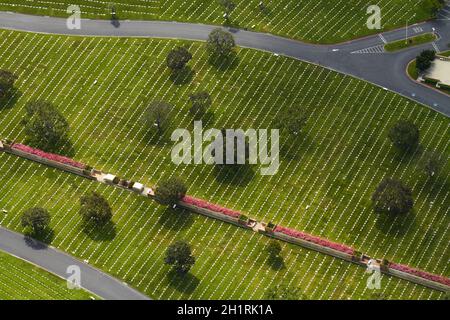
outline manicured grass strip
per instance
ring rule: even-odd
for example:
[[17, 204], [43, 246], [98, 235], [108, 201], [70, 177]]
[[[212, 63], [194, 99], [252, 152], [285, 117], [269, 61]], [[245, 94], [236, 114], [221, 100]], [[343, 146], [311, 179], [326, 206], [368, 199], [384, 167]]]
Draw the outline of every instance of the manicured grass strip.
[[95, 296], [83, 290], [74, 290], [68, 289], [66, 281], [25, 261], [0, 251], [0, 300], [64, 300], [68, 299], [75, 300], [89, 300]]
[[410, 77], [414, 79], [415, 80], [417, 80], [418, 76], [419, 76], [418, 73], [416, 66], [416, 60], [413, 60], [408, 64], [407, 71]]
[[384, 46], [385, 50], [389, 52], [393, 52], [401, 50], [407, 48], [420, 45], [423, 44], [434, 41], [438, 38], [437, 37], [434, 33], [425, 33], [427, 34], [423, 34], [416, 36], [408, 38], [408, 40], [404, 39], [389, 43]]

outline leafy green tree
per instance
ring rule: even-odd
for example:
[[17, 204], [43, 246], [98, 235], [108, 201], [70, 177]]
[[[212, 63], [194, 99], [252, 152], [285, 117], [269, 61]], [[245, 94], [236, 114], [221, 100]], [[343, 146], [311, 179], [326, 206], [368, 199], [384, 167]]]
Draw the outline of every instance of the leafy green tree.
[[15, 81], [17, 78], [12, 72], [5, 70], [0, 70], [0, 107], [2, 107], [7, 101], [11, 95], [13, 90]]
[[280, 243], [277, 241], [273, 240], [272, 242], [271, 240], [267, 246], [266, 250], [269, 256], [274, 257], [278, 257], [280, 254], [282, 249]]
[[202, 91], [200, 92], [194, 93], [189, 96], [192, 105], [189, 111], [193, 116], [195, 120], [200, 120], [210, 107], [212, 103], [212, 101], [211, 97], [208, 92]]
[[195, 258], [196, 257], [192, 256], [190, 245], [185, 242], [181, 241], [177, 241], [169, 246], [166, 252], [165, 260], [164, 260], [166, 264], [171, 265], [176, 272], [180, 274], [184, 274], [188, 273], [191, 268], [195, 263]]
[[184, 69], [189, 61], [193, 58], [190, 52], [184, 47], [182, 47], [178, 46], [170, 51], [166, 59], [167, 66], [173, 71], [171, 72], [176, 72]]
[[162, 181], [156, 186], [155, 191], [155, 200], [164, 205], [171, 205], [175, 204], [184, 197], [187, 191], [187, 187], [185, 185], [184, 181], [178, 177], [173, 177]]
[[34, 207], [26, 210], [23, 214], [21, 218], [21, 223], [24, 228], [31, 228], [34, 233], [39, 233], [48, 227], [51, 219], [50, 215], [48, 211], [42, 208], [38, 207]]
[[228, 18], [228, 15], [232, 13], [236, 7], [235, 3], [231, 0], [218, 0], [220, 4], [223, 8]]
[[297, 288], [289, 287], [285, 285], [278, 285], [268, 289], [266, 293], [266, 299], [271, 300], [306, 300], [307, 296], [306, 295], [302, 293], [300, 288]]
[[420, 163], [420, 167], [424, 173], [428, 175], [431, 178], [437, 175], [445, 164], [445, 162], [444, 157], [440, 154], [436, 152], [425, 152], [422, 156]]
[[434, 17], [436, 17], [438, 12], [445, 6], [445, 0], [420, 0], [422, 1], [418, 4], [423, 8], [424, 11], [429, 13]]
[[223, 30], [219, 28], [215, 28], [209, 35], [207, 42], [207, 48], [210, 53], [215, 56], [227, 56], [232, 53], [234, 46], [235, 48], [235, 43], [234, 38], [232, 34]]
[[389, 131], [388, 136], [391, 141], [395, 147], [402, 151], [411, 151], [415, 149], [419, 144], [419, 130], [416, 125], [412, 122], [408, 120], [399, 120]]
[[372, 201], [375, 212], [380, 213], [385, 212], [389, 212], [395, 214], [403, 214], [409, 212], [412, 208], [414, 203], [411, 189], [398, 180], [390, 178], [385, 178], [378, 186], [372, 196]]
[[433, 50], [425, 50], [421, 52], [421, 53], [416, 59], [416, 67], [419, 72], [423, 72], [427, 70], [431, 67], [432, 61], [434, 61], [436, 56], [436, 52]]
[[166, 102], [160, 101], [152, 101], [148, 106], [145, 112], [144, 116], [144, 120], [149, 130], [151, 130], [156, 127], [157, 131], [161, 135], [166, 127], [168, 126], [169, 120], [169, 116], [172, 106]]
[[306, 123], [308, 118], [306, 111], [300, 107], [294, 107], [281, 111], [276, 121], [276, 125], [280, 130], [282, 135], [286, 135], [297, 136], [300, 134]]
[[50, 152], [57, 152], [68, 140], [69, 125], [63, 115], [58, 111], [54, 105], [49, 102], [38, 100], [27, 103], [25, 107], [25, 116], [22, 121], [26, 138], [26, 143], [34, 147]]
[[87, 224], [91, 224], [95, 226], [103, 226], [111, 220], [112, 216], [112, 210], [107, 200], [102, 196], [96, 192], [92, 192], [92, 193], [85, 195], [80, 198], [80, 205], [81, 203], [80, 213], [84, 222]]

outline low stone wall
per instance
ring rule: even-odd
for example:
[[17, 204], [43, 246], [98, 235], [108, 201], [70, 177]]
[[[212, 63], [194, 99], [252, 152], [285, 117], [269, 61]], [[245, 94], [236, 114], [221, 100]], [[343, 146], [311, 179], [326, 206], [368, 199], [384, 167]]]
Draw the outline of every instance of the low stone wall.
[[235, 218], [216, 212], [206, 209], [202, 208], [180, 201], [178, 205], [183, 208], [199, 214], [200, 214], [229, 223], [231, 223], [237, 226], [247, 229], [251, 229], [249, 226], [239, 223], [239, 219]]
[[385, 272], [383, 273], [394, 276], [423, 286], [436, 290], [444, 292], [450, 292], [450, 287], [444, 284], [433, 281], [420, 277], [401, 271], [390, 268]]
[[269, 236], [283, 241], [288, 242], [316, 251], [342, 259], [351, 262], [356, 262], [352, 260], [352, 255], [332, 249], [301, 239], [289, 236], [285, 234], [278, 232], [273, 232], [265, 234]]
[[40, 157], [36, 155], [27, 153], [13, 148], [8, 147], [3, 149], [5, 152], [36, 162], [52, 167], [68, 172], [74, 174], [93, 180], [96, 179], [90, 175], [85, 173], [84, 170], [79, 168], [70, 166], [59, 162]]

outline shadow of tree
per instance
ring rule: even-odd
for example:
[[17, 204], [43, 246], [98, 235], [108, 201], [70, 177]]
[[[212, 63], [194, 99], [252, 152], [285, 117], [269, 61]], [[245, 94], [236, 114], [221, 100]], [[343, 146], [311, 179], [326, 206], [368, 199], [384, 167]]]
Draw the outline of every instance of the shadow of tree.
[[210, 55], [208, 62], [216, 69], [223, 72], [229, 70], [235, 69], [239, 63], [239, 58], [236, 52], [231, 52], [230, 54], [226, 55]]
[[82, 225], [82, 229], [83, 233], [89, 237], [92, 240], [96, 242], [100, 242], [111, 241], [115, 238], [117, 232], [115, 223], [112, 221], [108, 221], [105, 225], [101, 226], [97, 226], [93, 224], [89, 223], [85, 224]]
[[168, 281], [170, 286], [171, 286], [176, 290], [181, 293], [188, 294], [192, 294], [200, 283], [200, 280], [194, 275], [190, 273], [184, 274], [180, 274], [173, 270], [170, 270], [167, 274]]
[[7, 96], [1, 99], [0, 100], [0, 111], [5, 110], [7, 110], [13, 108], [19, 99], [22, 95], [22, 92], [16, 88], [13, 88], [7, 95]]
[[240, 165], [215, 165], [213, 170], [217, 182], [229, 184], [235, 186], [240, 186], [244, 187], [254, 178], [255, 174], [252, 166], [248, 164], [244, 164]]
[[194, 221], [194, 215], [189, 211], [183, 209], [177, 208], [173, 209], [172, 207], [166, 207], [159, 217], [158, 222], [161, 225], [167, 230], [178, 231], [190, 228]]
[[398, 214], [398, 215], [387, 213], [374, 213], [378, 215], [375, 224], [377, 229], [387, 235], [390, 235], [396, 237], [400, 237], [404, 236], [409, 228], [414, 228], [416, 223], [413, 210], [406, 214]]
[[[34, 232], [31, 230], [27, 230], [24, 232], [25, 238], [26, 243], [32, 247], [35, 248], [35, 246], [39, 247], [40, 246], [46, 246], [52, 242], [55, 236], [55, 234], [54, 230], [48, 227], [43, 230], [39, 232]], [[33, 246], [33, 242], [35, 242], [35, 244]]]
[[182, 85], [187, 84], [191, 82], [195, 75], [195, 71], [189, 66], [187, 66], [181, 70], [177, 71], [172, 71], [170, 75], [170, 80], [176, 85]]
[[121, 24], [120, 25], [120, 20], [118, 15], [116, 14], [111, 16], [111, 20], [110, 21], [112, 26], [116, 28], [119, 28]]

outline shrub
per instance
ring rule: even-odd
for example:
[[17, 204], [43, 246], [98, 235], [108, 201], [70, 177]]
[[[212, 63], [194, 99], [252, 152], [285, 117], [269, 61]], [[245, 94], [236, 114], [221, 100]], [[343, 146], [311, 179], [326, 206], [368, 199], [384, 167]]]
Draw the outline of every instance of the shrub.
[[186, 48], [182, 47], [175, 47], [177, 48], [171, 50], [168, 55], [166, 61], [167, 66], [174, 72], [174, 71], [178, 71], [184, 69], [187, 63], [192, 59], [192, 55], [191, 54]]
[[166, 252], [165, 260], [164, 260], [166, 264], [171, 265], [177, 273], [182, 274], [186, 274], [191, 268], [195, 264], [195, 259], [192, 255], [190, 246], [186, 242], [178, 241], [169, 246]]
[[100, 226], [104, 225], [111, 220], [112, 216], [112, 211], [106, 199], [98, 193], [92, 192], [91, 194], [85, 195], [80, 198], [80, 205], [81, 203], [80, 213], [85, 223], [92, 224], [96, 226]]
[[419, 130], [416, 125], [412, 122], [408, 120], [399, 120], [389, 131], [388, 136], [394, 146], [402, 151], [411, 151], [418, 146], [419, 142]]
[[412, 195], [410, 188], [403, 184], [401, 181], [390, 178], [386, 178], [379, 184], [372, 196], [372, 201], [375, 212], [381, 213], [382, 212], [388, 212], [396, 214], [400, 214], [409, 212], [412, 208], [414, 203]]
[[50, 221], [50, 215], [48, 211], [42, 208], [36, 207], [28, 209], [24, 212], [21, 218], [21, 223], [23, 227], [27, 228], [31, 228], [34, 233], [38, 233], [42, 231], [49, 225]]
[[172, 205], [176, 203], [184, 197], [187, 191], [187, 187], [185, 185], [183, 180], [178, 177], [173, 177], [166, 180], [160, 182], [155, 189], [155, 198], [160, 204], [167, 205]]
[[232, 34], [221, 29], [217, 28], [212, 31], [209, 35], [207, 42], [207, 48], [209, 52], [213, 55], [218, 56], [226, 56], [230, 54], [235, 46], [235, 42]]

